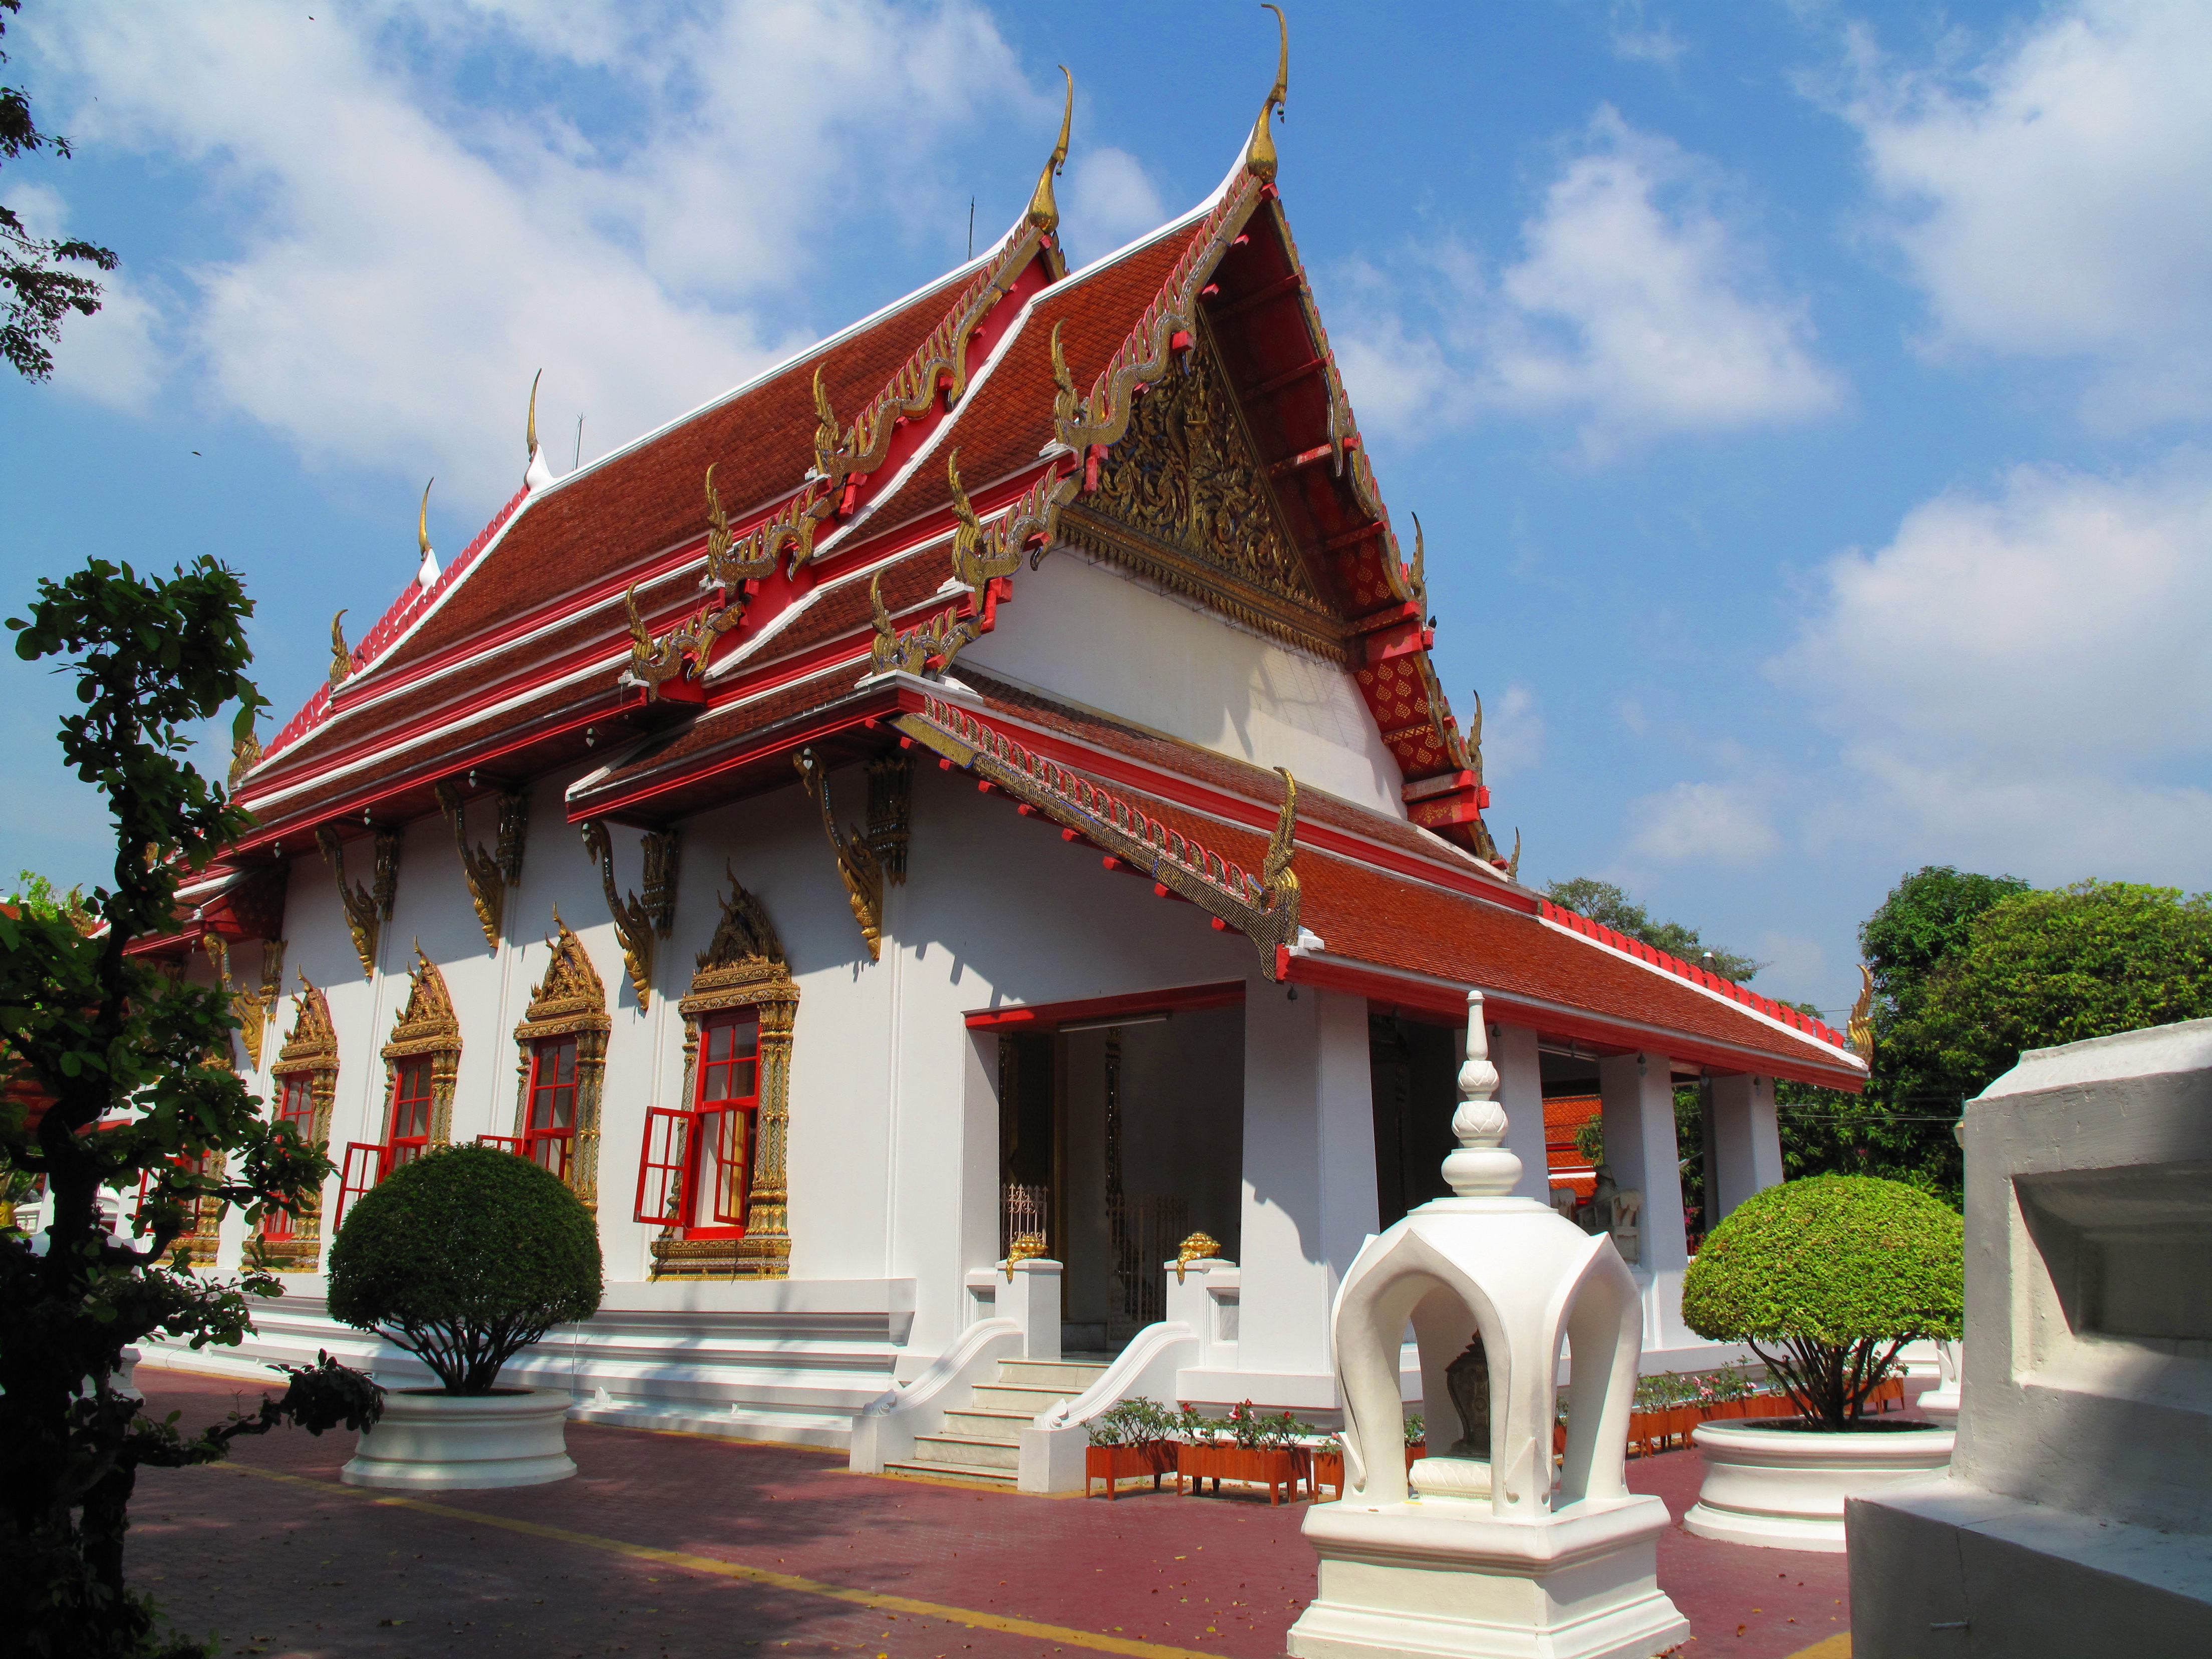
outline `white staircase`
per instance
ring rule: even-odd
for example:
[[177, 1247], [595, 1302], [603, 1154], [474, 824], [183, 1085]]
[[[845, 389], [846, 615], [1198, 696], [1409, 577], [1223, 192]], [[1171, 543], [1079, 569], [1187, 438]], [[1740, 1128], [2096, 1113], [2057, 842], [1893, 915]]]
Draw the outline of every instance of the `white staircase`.
[[1000, 1359], [993, 1381], [972, 1385], [966, 1405], [945, 1411], [941, 1432], [915, 1436], [912, 1459], [885, 1462], [884, 1472], [1013, 1486], [1018, 1474], [1020, 1431], [1036, 1415], [1061, 1401], [1077, 1399], [1104, 1374], [1107, 1365], [1074, 1360]]

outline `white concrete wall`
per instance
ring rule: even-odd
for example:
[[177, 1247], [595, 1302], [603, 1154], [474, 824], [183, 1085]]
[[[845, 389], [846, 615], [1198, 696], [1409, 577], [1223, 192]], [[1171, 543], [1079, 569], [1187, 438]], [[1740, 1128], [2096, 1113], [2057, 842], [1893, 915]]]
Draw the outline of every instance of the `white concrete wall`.
[[1266, 768], [1285, 765], [1301, 781], [1402, 819], [1402, 775], [1349, 671], [1234, 626], [1218, 614], [1164, 592], [1121, 568], [1063, 547], [1036, 571], [1016, 578], [1014, 600], [1000, 610], [995, 630], [963, 653], [963, 661]]
[[1711, 1363], [1708, 1355], [1682, 1352], [1707, 1346], [1680, 1322], [1681, 1281], [1687, 1259], [1670, 1061], [1665, 1055], [1653, 1052], [1608, 1057], [1600, 1061], [1605, 1160], [1618, 1188], [1642, 1192], [1639, 1260], [1632, 1269], [1644, 1292], [1646, 1369]]
[[1715, 1122], [1715, 1170], [1711, 1176], [1714, 1205], [1712, 1224], [1717, 1224], [1747, 1197], [1784, 1179], [1772, 1078], [1733, 1073], [1714, 1077], [1711, 1085]]

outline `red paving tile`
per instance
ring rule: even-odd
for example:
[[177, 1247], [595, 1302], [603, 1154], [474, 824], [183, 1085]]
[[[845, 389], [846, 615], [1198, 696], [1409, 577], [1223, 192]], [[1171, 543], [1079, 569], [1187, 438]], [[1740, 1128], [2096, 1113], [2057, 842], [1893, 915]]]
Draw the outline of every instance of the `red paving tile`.
[[[373, 1654], [409, 1659], [454, 1652], [535, 1659], [620, 1653], [676, 1659], [872, 1653], [890, 1659], [979, 1658], [1096, 1650], [1100, 1639], [1271, 1659], [1314, 1586], [1314, 1558], [1298, 1534], [1304, 1506], [1127, 1491], [1118, 1502], [1030, 1497], [849, 1474], [840, 1454], [570, 1424], [568, 1440], [580, 1474], [550, 1487], [428, 1495], [437, 1512], [377, 1499], [336, 1481], [354, 1437], [284, 1431], [241, 1443], [231, 1466], [141, 1475], [130, 1570], [188, 1635], [219, 1634], [222, 1652], [287, 1659]], [[1686, 1658], [1783, 1659], [1847, 1626], [1844, 1558], [1743, 1548], [1690, 1537], [1675, 1526], [1660, 1540], [1660, 1581], [1694, 1626]], [[1094, 1634], [1085, 1640], [963, 1625], [949, 1617], [860, 1605], [801, 1587], [748, 1580], [511, 1529], [518, 1522], [721, 1562], [878, 1598], [892, 1597]], [[156, 1413], [182, 1408], [187, 1423], [222, 1413], [236, 1383], [144, 1368], [138, 1376]], [[1631, 1464], [1631, 1486], [1664, 1498], [1677, 1521], [1696, 1494], [1698, 1460], [1680, 1452]]]

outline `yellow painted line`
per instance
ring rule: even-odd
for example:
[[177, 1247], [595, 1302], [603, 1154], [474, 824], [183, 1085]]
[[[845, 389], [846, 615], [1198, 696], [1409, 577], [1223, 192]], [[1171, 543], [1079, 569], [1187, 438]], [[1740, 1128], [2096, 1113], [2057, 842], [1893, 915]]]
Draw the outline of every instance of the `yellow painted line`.
[[1792, 1656], [1790, 1659], [1851, 1659], [1852, 1645], [1850, 1632], [1844, 1632], [1832, 1635]]
[[234, 1463], [228, 1466], [239, 1473], [360, 1498], [374, 1503], [495, 1528], [658, 1564], [890, 1612], [894, 1612], [1140, 1659], [1215, 1659], [1214, 1656], [1196, 1650], [948, 1606], [915, 1599], [854, 1589], [701, 1555], [641, 1545], [410, 1497], [381, 1495], [328, 1481]]

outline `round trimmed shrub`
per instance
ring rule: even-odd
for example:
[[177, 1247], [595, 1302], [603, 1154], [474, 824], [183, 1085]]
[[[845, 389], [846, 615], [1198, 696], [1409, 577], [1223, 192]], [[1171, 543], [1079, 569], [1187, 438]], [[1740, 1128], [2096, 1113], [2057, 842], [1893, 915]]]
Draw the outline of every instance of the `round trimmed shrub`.
[[433, 1151], [394, 1170], [351, 1206], [331, 1247], [329, 1265], [329, 1307], [335, 1319], [386, 1338], [423, 1360], [451, 1395], [489, 1395], [504, 1363], [557, 1324], [590, 1317], [602, 1299], [603, 1263], [593, 1218], [570, 1189], [552, 1173], [526, 1158], [488, 1146], [459, 1146]]
[[1681, 1310], [1689, 1328], [1711, 1340], [1747, 1343], [1767, 1363], [1810, 1421], [1835, 1431], [1850, 1427], [1905, 1342], [1924, 1338], [1954, 1339], [1961, 1334], [1963, 1311], [1963, 1224], [1957, 1212], [1915, 1187], [1870, 1176], [1823, 1175], [1767, 1188], [1738, 1206], [1706, 1238], [1683, 1279]]

